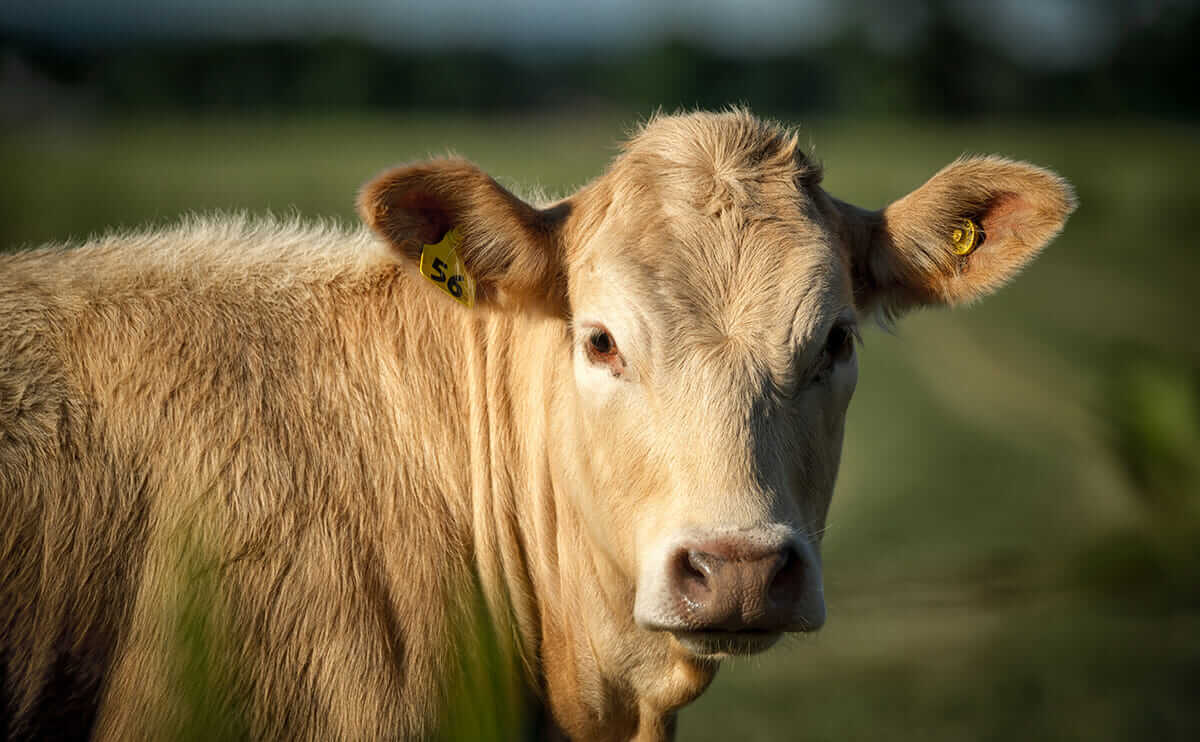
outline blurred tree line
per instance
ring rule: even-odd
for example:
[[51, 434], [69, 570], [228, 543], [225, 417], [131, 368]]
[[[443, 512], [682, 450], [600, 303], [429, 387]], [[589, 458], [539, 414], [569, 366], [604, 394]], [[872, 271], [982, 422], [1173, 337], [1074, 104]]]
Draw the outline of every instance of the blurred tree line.
[[0, 58], [9, 72], [0, 76], [0, 95], [43, 83], [59, 95], [66, 91], [106, 112], [367, 109], [497, 112], [596, 104], [638, 108], [715, 107], [739, 102], [774, 113], [928, 114], [965, 117], [998, 114], [1148, 115], [1193, 119], [1200, 110], [1200, 98], [1192, 94], [1200, 16], [1195, 3], [1173, 4], [1149, 23], [1121, 18], [1121, 3], [1108, 3], [1109, 20], [1123, 28], [1111, 49], [1093, 59], [1061, 66], [1023, 59], [973, 29], [938, 2], [920, 31], [895, 49], [873, 41], [867, 24], [851, 24], [823, 43], [769, 55], [736, 55], [681, 37], [616, 53], [556, 51], [524, 56], [486, 48], [382, 48], [355, 39], [139, 42], [95, 48], [0, 30]]

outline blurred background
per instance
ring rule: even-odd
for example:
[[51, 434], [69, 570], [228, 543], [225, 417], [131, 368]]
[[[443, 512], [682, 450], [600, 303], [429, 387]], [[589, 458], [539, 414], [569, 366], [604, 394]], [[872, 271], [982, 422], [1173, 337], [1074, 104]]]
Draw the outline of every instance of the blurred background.
[[[165, 223], [188, 211], [267, 209], [352, 220], [356, 187], [385, 166], [452, 150], [476, 161], [506, 184], [564, 194], [598, 174], [632, 126], [655, 111], [740, 104], [800, 128], [827, 172], [825, 187], [845, 200], [874, 208], [902, 195], [961, 153], [995, 152], [1049, 166], [1076, 184], [1081, 204], [1062, 237], [1014, 284], [975, 308], [908, 315], [893, 334], [868, 329], [825, 550], [829, 624], [821, 633], [724, 668], [710, 691], [680, 716], [682, 740], [1200, 739], [1200, 336], [1196, 289], [1200, 266], [1192, 222], [1200, 210], [1200, 96], [1196, 95], [1200, 8], [1191, 0], [818, 0], [666, 1], [448, 0], [426, 4], [381, 0], [41, 0], [0, 9], [0, 230], [0, 250], [80, 238], [115, 227]], [[466, 717], [489, 699], [467, 697], [460, 711]]]

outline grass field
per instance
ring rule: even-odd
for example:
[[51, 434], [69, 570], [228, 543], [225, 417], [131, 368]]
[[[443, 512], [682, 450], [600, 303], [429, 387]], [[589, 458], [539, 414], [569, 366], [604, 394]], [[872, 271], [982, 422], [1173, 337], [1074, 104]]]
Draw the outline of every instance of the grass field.
[[[1200, 196], [1200, 130], [1146, 122], [977, 123], [814, 121], [803, 126], [827, 172], [825, 188], [845, 199], [870, 207], [902, 195], [959, 153], [996, 152], [1050, 166], [1075, 183], [1082, 204], [1061, 239], [1013, 285], [975, 308], [907, 316], [893, 334], [868, 330], [825, 552], [830, 621], [824, 631], [722, 671], [712, 689], [680, 717], [681, 740], [868, 739], [1200, 739], [1200, 318], [1200, 258], [1192, 222]], [[563, 193], [598, 173], [635, 117], [599, 114], [478, 120], [441, 116], [123, 121], [0, 133], [0, 248], [79, 237], [111, 227], [167, 221], [188, 210], [234, 209], [288, 211], [353, 219], [353, 196], [361, 183], [386, 165], [452, 150], [473, 159], [504, 181]]]

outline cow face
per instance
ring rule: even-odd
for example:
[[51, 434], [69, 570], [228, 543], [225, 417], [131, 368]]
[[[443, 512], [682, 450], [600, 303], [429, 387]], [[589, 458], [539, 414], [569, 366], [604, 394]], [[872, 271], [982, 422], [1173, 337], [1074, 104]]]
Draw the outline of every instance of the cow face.
[[[768, 646], [784, 631], [814, 630], [825, 621], [818, 546], [836, 474], [846, 409], [855, 386], [857, 318], [848, 266], [836, 236], [814, 200], [817, 173], [785, 135], [751, 130], [727, 134], [757, 136], [744, 150], [720, 150], [724, 142], [696, 139], [686, 118], [649, 126], [607, 176], [607, 214], [572, 262], [569, 284], [575, 345], [573, 363], [581, 430], [590, 455], [594, 514], [587, 523], [628, 523], [628, 531], [596, 531], [636, 582], [635, 619], [645, 629], [671, 632], [685, 647], [699, 654], [752, 651]], [[731, 126], [757, 127], [756, 121], [732, 119]]]
[[816, 630], [825, 620], [819, 547], [839, 461], [845, 415], [858, 376], [855, 341], [862, 318], [876, 310], [891, 318], [911, 306], [959, 303], [989, 292], [1015, 273], [1060, 229], [1074, 202], [1068, 186], [1054, 175], [1028, 165], [992, 158], [958, 161], [882, 212], [865, 212], [830, 198], [820, 187], [820, 170], [798, 149], [794, 135], [738, 112], [659, 118], [646, 126], [606, 174], [573, 197], [547, 210], [529, 207], [465, 162], [432, 163], [391, 172], [367, 187], [361, 203], [366, 220], [409, 256], [453, 226], [462, 228], [464, 256], [487, 301], [560, 316], [568, 324], [573, 404], [568, 406], [579, 453], [571, 491], [594, 545], [632, 586], [634, 620], [645, 630], [668, 633], [686, 650], [700, 657], [759, 652], [785, 632]]

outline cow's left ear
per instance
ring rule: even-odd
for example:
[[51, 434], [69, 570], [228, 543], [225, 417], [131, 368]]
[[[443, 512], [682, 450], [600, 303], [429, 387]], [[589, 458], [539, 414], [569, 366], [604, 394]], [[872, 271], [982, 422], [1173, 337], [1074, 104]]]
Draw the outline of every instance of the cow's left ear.
[[363, 220], [402, 256], [419, 264], [424, 246], [437, 244], [453, 229], [460, 238], [455, 248], [468, 274], [475, 280], [475, 301], [491, 306], [533, 306], [555, 312], [562, 311], [566, 303], [566, 282], [559, 233], [570, 206], [564, 203], [548, 209], [538, 209], [509, 192], [474, 164], [457, 158], [423, 162], [388, 170], [367, 183], [359, 193], [358, 208]]
[[962, 304], [991, 293], [1011, 278], [1060, 232], [1077, 203], [1070, 184], [1056, 174], [1029, 164], [991, 156], [959, 159], [941, 170], [922, 186], [879, 212], [869, 212], [835, 201], [854, 276], [856, 302], [863, 311], [879, 310], [892, 317], [913, 306]]

